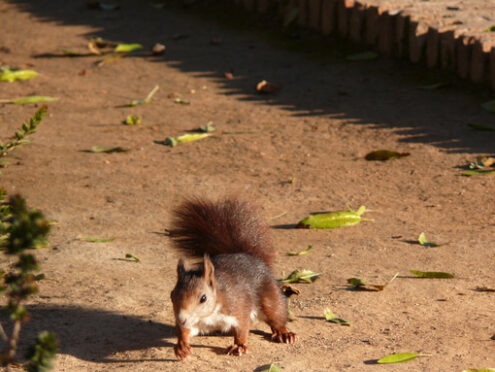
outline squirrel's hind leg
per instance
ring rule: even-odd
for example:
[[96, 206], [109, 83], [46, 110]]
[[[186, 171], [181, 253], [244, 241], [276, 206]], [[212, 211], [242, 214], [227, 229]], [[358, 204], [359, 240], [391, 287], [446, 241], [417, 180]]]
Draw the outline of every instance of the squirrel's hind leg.
[[296, 334], [287, 330], [286, 325], [288, 321], [288, 308], [287, 301], [280, 289], [274, 280], [270, 280], [270, 282], [265, 285], [261, 294], [261, 308], [264, 315], [266, 323], [271, 327], [272, 333], [271, 339], [278, 342], [290, 344], [294, 343], [296, 340]]

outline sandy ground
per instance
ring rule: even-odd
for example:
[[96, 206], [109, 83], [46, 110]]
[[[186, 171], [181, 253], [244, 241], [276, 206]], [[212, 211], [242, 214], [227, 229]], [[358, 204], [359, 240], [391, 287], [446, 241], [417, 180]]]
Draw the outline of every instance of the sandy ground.
[[[34, 319], [23, 328], [22, 336], [29, 341], [42, 329], [55, 331], [61, 343], [55, 371], [252, 371], [273, 362], [289, 371], [460, 371], [464, 369], [495, 367], [493, 310], [494, 294], [474, 291], [477, 286], [495, 287], [494, 263], [495, 177], [459, 177], [460, 168], [480, 154], [493, 154], [495, 133], [470, 130], [466, 123], [493, 124], [495, 117], [479, 107], [489, 96], [455, 82], [444, 89], [424, 90], [417, 87], [443, 78], [385, 59], [350, 64], [336, 52], [322, 58], [311, 47], [299, 54], [260, 38], [256, 32], [232, 30], [198, 14], [199, 10], [154, 9], [146, 2], [122, 1], [120, 10], [113, 12], [87, 10], [83, 1], [10, 1], [0, 3], [0, 62], [13, 67], [30, 66], [42, 75], [29, 81], [0, 84], [0, 99], [36, 94], [61, 97], [49, 106], [49, 113], [30, 143], [9, 155], [10, 166], [2, 169], [1, 184], [10, 194], [19, 193], [56, 223], [50, 235], [50, 247], [37, 252], [47, 279], [40, 284], [40, 293], [29, 302]], [[263, 324], [254, 324], [249, 340], [250, 353], [240, 358], [223, 355], [233, 339], [229, 336], [206, 336], [193, 338], [194, 356], [184, 364], [176, 360], [172, 347], [175, 342], [174, 318], [169, 294], [175, 283], [178, 256], [164, 232], [170, 222], [171, 209], [191, 194], [214, 198], [235, 192], [259, 205], [272, 225], [275, 247], [279, 253], [273, 274], [278, 278], [299, 267], [324, 274], [314, 284], [297, 284], [302, 293], [290, 303], [296, 320], [289, 324], [300, 340], [291, 346], [268, 342], [269, 328]], [[109, 40], [143, 43], [145, 50], [96, 68], [101, 57], [61, 58], [48, 55], [66, 49], [85, 51], [89, 37], [97, 35]], [[304, 230], [291, 227], [311, 212], [356, 208], [362, 204], [373, 211], [365, 215], [375, 221], [335, 230]], [[5, 141], [37, 109], [32, 106], [3, 105], [0, 110], [0, 140]], [[161, 142], [168, 136], [175, 136], [211, 122], [218, 128], [212, 138], [171, 148]], [[399, 271], [401, 276], [382, 292], [351, 291], [345, 280], [354, 276], [381, 285]], [[377, 366], [372, 361], [395, 352], [416, 352], [430, 355], [401, 365]], [[382, 148], [412, 153], [409, 157], [387, 162], [367, 162], [364, 154]], [[410, 270], [454, 272], [455, 279], [415, 279]], [[131, 108], [119, 107], [144, 96], [156, 85], [161, 86], [152, 104]], [[282, 86], [275, 95], [257, 95], [254, 88], [263, 78]], [[423, 230], [431, 240], [451, 243], [434, 249], [411, 243]], [[325, 307], [353, 323], [349, 328], [323, 321]], [[126, 153], [96, 154], [85, 152], [95, 145], [130, 149]], [[133, 128], [121, 124], [129, 113], [142, 117], [142, 124]], [[149, 51], [157, 41], [167, 46], [164, 56], [151, 57]], [[312, 245], [311, 254], [288, 258], [286, 252], [303, 250]], [[90, 243], [83, 237], [116, 238], [110, 243]], [[141, 258], [140, 264], [124, 259], [126, 252]], [[190, 101], [190, 106], [173, 103], [176, 96]], [[233, 71], [234, 81], [223, 78], [226, 71]]]

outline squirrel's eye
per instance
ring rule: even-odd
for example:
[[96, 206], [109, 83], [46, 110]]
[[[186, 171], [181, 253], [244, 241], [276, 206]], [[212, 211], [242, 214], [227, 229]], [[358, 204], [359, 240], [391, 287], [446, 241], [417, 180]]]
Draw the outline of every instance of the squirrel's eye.
[[206, 302], [207, 298], [206, 295], [203, 295], [200, 300], [200, 303], [202, 303]]

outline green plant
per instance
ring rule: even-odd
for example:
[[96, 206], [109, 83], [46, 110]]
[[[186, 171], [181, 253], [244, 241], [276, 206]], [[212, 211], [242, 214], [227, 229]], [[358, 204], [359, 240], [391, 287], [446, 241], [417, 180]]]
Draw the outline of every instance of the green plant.
[[47, 106], [43, 104], [35, 113], [27, 122], [23, 123], [22, 128], [16, 132], [12, 140], [4, 144], [0, 144], [0, 158], [5, 157], [7, 153], [19, 146], [29, 143], [30, 141], [26, 139], [27, 136], [35, 132], [37, 127], [41, 122], [47, 111]]
[[[22, 324], [30, 319], [30, 314], [23, 304], [31, 295], [38, 292], [37, 281], [43, 278], [43, 274], [37, 275], [33, 273], [39, 269], [36, 257], [27, 251], [46, 245], [46, 239], [50, 228], [49, 223], [40, 211], [28, 209], [25, 200], [19, 195], [10, 197], [9, 201], [5, 202], [5, 191], [0, 188], [0, 250], [7, 256], [13, 257], [17, 260], [8, 273], [0, 269], [0, 292], [4, 292], [7, 299], [7, 305], [5, 309], [13, 322], [12, 332], [9, 336], [0, 323], [0, 335], [4, 340], [6, 345], [5, 349], [0, 355], [0, 365], [6, 366], [8, 371], [9, 365], [14, 362]], [[29, 371], [46, 371], [50, 366], [50, 360], [55, 354], [57, 349], [55, 335], [48, 333], [39, 334], [38, 342], [29, 356], [30, 360], [27, 366]]]

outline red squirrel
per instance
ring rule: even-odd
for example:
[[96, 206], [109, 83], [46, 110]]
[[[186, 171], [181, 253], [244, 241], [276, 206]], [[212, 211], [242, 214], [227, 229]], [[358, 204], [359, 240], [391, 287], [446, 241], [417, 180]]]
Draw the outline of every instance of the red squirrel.
[[287, 330], [288, 312], [287, 300], [279, 287], [270, 270], [276, 254], [270, 246], [269, 228], [251, 203], [232, 198], [214, 202], [197, 198], [187, 200], [175, 210], [171, 236], [177, 249], [189, 256], [204, 258], [198, 269], [186, 270], [183, 258], [179, 260], [177, 268], [178, 281], [171, 294], [175, 316], [178, 341], [174, 348], [176, 356], [183, 360], [191, 355], [190, 337], [199, 334], [205, 334], [212, 331], [233, 332], [234, 344], [227, 349], [227, 354], [240, 356], [248, 351], [246, 345], [251, 323], [256, 319], [264, 320], [272, 329], [271, 340], [290, 344], [296, 342], [296, 334]]

